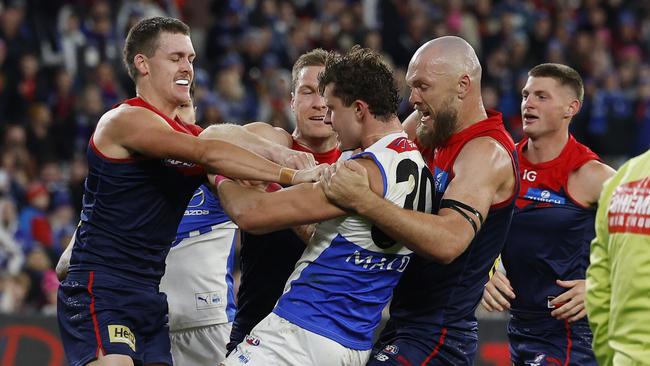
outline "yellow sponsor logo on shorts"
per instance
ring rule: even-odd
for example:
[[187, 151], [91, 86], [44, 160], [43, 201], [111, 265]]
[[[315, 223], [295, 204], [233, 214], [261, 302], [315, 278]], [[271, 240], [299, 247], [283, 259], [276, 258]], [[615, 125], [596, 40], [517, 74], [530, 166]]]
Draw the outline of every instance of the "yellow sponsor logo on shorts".
[[119, 343], [124, 343], [128, 345], [135, 353], [136, 349], [136, 341], [135, 336], [128, 327], [121, 325], [108, 325], [109, 341], [112, 343], [118, 342]]

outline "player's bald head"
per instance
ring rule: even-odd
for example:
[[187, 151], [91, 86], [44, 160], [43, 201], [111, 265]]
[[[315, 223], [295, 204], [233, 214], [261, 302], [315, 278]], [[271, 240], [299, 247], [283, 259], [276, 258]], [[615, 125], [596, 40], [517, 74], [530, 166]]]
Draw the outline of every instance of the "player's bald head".
[[431, 73], [456, 77], [467, 74], [472, 81], [480, 81], [481, 73], [481, 66], [477, 56], [472, 46], [460, 37], [452, 36], [444, 36], [427, 42], [418, 49], [413, 56], [409, 64], [409, 69], [416, 68], [422, 68]]

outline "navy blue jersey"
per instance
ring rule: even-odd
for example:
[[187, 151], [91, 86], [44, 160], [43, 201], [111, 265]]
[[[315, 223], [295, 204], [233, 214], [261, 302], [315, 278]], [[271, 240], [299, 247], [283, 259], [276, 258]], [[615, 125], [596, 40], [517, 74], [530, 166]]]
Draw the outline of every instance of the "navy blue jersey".
[[[112, 159], [102, 155], [95, 146], [91, 137], [87, 153], [89, 170], [85, 185], [81, 223], [76, 235], [70, 263], [70, 272], [81, 271], [92, 271], [107, 272], [149, 284], [157, 284], [164, 272], [165, 258], [176, 235], [176, 230], [191, 197], [205, 177], [203, 169], [193, 164], [167, 159], [155, 159], [144, 157], [124, 159]], [[133, 98], [124, 103], [149, 109], [163, 117], [168, 124], [177, 131], [198, 136], [201, 128], [170, 119], [139, 98]]]
[[[241, 271], [241, 282], [238, 292], [237, 312], [233, 324], [230, 341], [227, 347], [229, 351], [239, 344], [252, 329], [256, 325], [271, 312], [284, 289], [285, 283], [293, 271], [296, 263], [304, 251], [305, 245], [290, 229], [286, 229], [262, 235], [255, 235], [245, 232], [241, 232]], [[294, 140], [292, 149], [312, 153], [318, 163], [335, 163], [342, 153], [336, 148], [325, 153], [314, 153]]]
[[[391, 322], [398, 328], [402, 325], [426, 329], [448, 327], [459, 329], [476, 329], [476, 321], [474, 312], [481, 298], [484, 285], [488, 280], [489, 270], [502, 249], [505, 238], [509, 229], [516, 195], [511, 198], [491, 207], [480, 231], [464, 252], [450, 264], [444, 265], [415, 255], [395, 290], [391, 308]], [[454, 177], [453, 166], [456, 158], [466, 143], [475, 138], [486, 136], [495, 139], [509, 152], [515, 172], [517, 167], [515, 145], [503, 125], [501, 114], [496, 112], [488, 111], [488, 118], [453, 135], [446, 143], [433, 152], [429, 149], [421, 150], [434, 174], [436, 189], [436, 208], [439, 203], [449, 183]]]
[[558, 157], [550, 161], [536, 164], [530, 162], [521, 153], [527, 146], [527, 139], [518, 144], [520, 162], [521, 186], [513, 219], [513, 224], [505, 245], [502, 257], [507, 275], [517, 297], [511, 301], [513, 315], [522, 312], [527, 314], [540, 313], [551, 319], [549, 301], [567, 290], [555, 284], [556, 279], [567, 280], [584, 279], [589, 262], [590, 243], [594, 236], [595, 209], [583, 206], [577, 202], [568, 194], [567, 185], [569, 175], [589, 161], [600, 159], [593, 152], [570, 136], [566, 145]]
[[201, 185], [194, 193], [188, 204], [178, 228], [176, 238], [172, 246], [176, 245], [181, 240], [190, 237], [192, 232], [195, 235], [202, 234], [212, 230], [213, 225], [214, 226], [231, 220], [224, 211], [220, 203], [218, 196], [212, 193], [207, 185]]

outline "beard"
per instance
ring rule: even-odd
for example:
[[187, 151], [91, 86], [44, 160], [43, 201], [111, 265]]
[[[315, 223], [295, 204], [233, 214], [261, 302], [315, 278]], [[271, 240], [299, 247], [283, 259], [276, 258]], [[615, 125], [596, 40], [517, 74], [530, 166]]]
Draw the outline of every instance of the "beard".
[[418, 141], [425, 147], [434, 149], [444, 145], [455, 131], [458, 123], [458, 110], [448, 106], [442, 109], [438, 109], [435, 113], [431, 113], [432, 128], [421, 123], [417, 128], [417, 133]]

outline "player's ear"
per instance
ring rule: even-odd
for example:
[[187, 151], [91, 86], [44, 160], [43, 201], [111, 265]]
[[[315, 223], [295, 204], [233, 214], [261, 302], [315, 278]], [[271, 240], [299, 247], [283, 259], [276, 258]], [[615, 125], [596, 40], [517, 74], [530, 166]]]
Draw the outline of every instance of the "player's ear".
[[141, 75], [147, 75], [149, 72], [149, 67], [148, 60], [146, 56], [142, 54], [136, 54], [133, 61], [136, 69]]
[[457, 90], [458, 96], [460, 99], [464, 99], [466, 97], [470, 90], [471, 86], [471, 80], [469, 75], [467, 74], [463, 74], [458, 80]]
[[368, 105], [364, 102], [360, 100], [355, 100], [353, 103], [354, 111], [356, 118], [359, 120], [363, 119], [363, 118], [365, 114], [368, 110]]
[[565, 117], [572, 118], [579, 112], [581, 108], [581, 104], [579, 100], [578, 99], [574, 99], [568, 106], [566, 110]]

